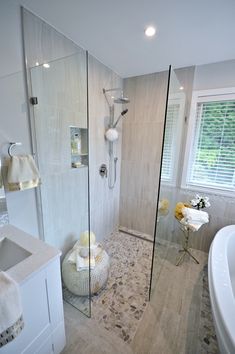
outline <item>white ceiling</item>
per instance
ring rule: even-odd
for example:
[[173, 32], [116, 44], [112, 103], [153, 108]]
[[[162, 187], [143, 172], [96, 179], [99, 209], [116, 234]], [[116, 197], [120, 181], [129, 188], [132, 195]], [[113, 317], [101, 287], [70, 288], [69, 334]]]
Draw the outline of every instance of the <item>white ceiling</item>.
[[[106, 65], [114, 70], [123, 77], [127, 77], [165, 70], [171, 64], [175, 67], [182, 67], [197, 64], [203, 64], [231, 59], [235, 59], [235, 0], [117, 0], [16, 0], [30, 10], [44, 19], [75, 42], [87, 50]], [[149, 24], [156, 25], [158, 33], [155, 38], [149, 39], [144, 36], [144, 28]]]

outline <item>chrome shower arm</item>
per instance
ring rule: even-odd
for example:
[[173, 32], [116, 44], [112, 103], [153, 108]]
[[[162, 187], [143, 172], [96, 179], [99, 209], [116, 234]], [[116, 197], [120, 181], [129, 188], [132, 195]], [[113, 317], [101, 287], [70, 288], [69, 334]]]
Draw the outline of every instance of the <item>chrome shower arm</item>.
[[104, 94], [105, 92], [118, 91], [122, 91], [122, 88], [113, 88], [109, 89], [103, 89]]
[[103, 93], [105, 97], [107, 103], [110, 108], [111, 110], [111, 107], [114, 105], [110, 103], [106, 94], [106, 92], [109, 90], [105, 90], [103, 87]]

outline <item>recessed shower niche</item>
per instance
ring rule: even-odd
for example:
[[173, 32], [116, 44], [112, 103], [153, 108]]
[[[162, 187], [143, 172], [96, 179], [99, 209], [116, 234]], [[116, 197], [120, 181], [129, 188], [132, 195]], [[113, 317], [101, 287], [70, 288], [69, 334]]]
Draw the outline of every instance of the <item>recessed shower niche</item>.
[[70, 126], [70, 131], [71, 151], [71, 167], [74, 168], [79, 168], [83, 167], [88, 166], [88, 130], [84, 128], [74, 127], [76, 126]]

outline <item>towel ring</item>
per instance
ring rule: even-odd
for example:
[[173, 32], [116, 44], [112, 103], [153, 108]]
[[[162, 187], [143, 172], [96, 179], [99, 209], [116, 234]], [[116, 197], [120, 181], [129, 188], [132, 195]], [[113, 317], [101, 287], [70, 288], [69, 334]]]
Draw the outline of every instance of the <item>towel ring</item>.
[[17, 146], [21, 146], [23, 144], [20, 142], [10, 142], [10, 145], [8, 149], [8, 153], [10, 157], [13, 157], [12, 152], [13, 147]]

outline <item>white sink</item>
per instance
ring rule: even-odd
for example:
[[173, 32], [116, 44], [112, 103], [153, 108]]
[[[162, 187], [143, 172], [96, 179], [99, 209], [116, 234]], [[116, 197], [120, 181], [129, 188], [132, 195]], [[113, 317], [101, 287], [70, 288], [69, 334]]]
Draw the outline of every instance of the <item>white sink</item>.
[[5, 271], [11, 268], [17, 264], [21, 262], [28, 257], [32, 255], [32, 254], [12, 241], [5, 237], [0, 239], [0, 270]]

